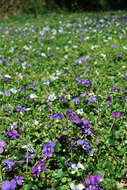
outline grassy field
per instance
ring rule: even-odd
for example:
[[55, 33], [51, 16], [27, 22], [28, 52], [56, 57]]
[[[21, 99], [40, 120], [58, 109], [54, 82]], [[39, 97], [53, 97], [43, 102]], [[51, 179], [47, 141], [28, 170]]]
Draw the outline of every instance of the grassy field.
[[28, 190], [108, 190], [127, 189], [127, 86], [127, 12], [90, 13], [58, 14], [49, 14], [41, 16], [36, 19], [32, 17], [10, 18], [6, 20], [0, 20], [0, 182], [2, 190], [17, 189]]

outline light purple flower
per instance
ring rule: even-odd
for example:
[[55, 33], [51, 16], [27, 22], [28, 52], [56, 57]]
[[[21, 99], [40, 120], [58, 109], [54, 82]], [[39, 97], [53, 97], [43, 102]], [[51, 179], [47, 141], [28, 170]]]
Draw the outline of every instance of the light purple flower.
[[1, 190], [15, 190], [16, 186], [15, 180], [13, 178], [11, 181], [5, 180], [7, 181], [4, 181], [1, 185]]
[[75, 97], [73, 100], [73, 102], [77, 105], [80, 100], [78, 97]]
[[77, 144], [83, 145], [84, 143], [85, 142], [81, 139], [79, 139], [78, 141], [77, 139]]
[[6, 144], [6, 142], [4, 141], [0, 141], [0, 154], [3, 153], [4, 149], [3, 148]]
[[20, 186], [22, 186], [22, 184], [24, 177], [22, 176], [16, 176], [15, 179], [16, 183]]
[[89, 104], [96, 101], [96, 96], [91, 97], [93, 98], [87, 98], [88, 104]]
[[112, 115], [116, 116], [118, 119], [120, 116], [120, 112], [112, 112]]

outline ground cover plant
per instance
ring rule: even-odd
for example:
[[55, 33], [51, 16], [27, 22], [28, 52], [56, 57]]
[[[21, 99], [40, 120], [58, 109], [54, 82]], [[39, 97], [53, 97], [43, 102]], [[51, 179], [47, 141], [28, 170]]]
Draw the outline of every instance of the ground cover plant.
[[36, 190], [40, 189], [49, 190], [103, 190], [115, 190], [122, 187], [126, 189], [127, 181], [127, 161], [126, 157], [127, 149], [127, 137], [126, 133], [127, 127], [127, 24], [127, 12], [107, 12], [109, 13], [89, 14], [85, 13], [73, 14], [48, 14], [37, 19], [30, 17], [26, 17], [15, 19], [1, 20], [0, 23], [0, 182], [2, 190], [15, 189], [29, 190], [31, 189]]

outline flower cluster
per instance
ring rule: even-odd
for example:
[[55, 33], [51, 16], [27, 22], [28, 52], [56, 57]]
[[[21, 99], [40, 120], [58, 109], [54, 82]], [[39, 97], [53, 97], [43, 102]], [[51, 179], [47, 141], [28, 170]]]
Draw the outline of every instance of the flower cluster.
[[79, 83], [83, 84], [87, 87], [89, 87], [91, 84], [91, 80], [89, 79], [85, 79], [77, 78], [75, 79], [77, 83]]
[[102, 175], [98, 174], [97, 175], [93, 176], [95, 175], [90, 175], [88, 179], [85, 179], [86, 189], [87, 190], [104, 190], [100, 187], [99, 186], [99, 185], [102, 180]]

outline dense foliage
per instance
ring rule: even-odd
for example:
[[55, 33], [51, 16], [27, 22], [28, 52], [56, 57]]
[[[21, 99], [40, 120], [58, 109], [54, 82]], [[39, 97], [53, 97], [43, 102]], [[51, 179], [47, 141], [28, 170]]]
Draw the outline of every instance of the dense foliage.
[[84, 190], [115, 190], [121, 186], [123, 187], [127, 185], [127, 137], [126, 133], [127, 129], [127, 45], [126, 41], [127, 35], [127, 12], [118, 13], [111, 13], [105, 14], [59, 14], [61, 15], [51, 14], [45, 15], [37, 19], [31, 17], [6, 20], [1, 20], [0, 25], [0, 185], [2, 190], [14, 189], [31, 190]]
[[127, 8], [126, 0], [85, 0], [44, 0], [1, 0], [0, 3], [0, 12], [4, 14], [6, 13], [10, 13], [14, 15], [16, 15], [20, 12], [21, 14], [21, 12], [33, 14], [36, 16], [38, 14], [44, 14], [46, 11], [51, 10], [60, 10], [64, 9], [71, 11], [81, 11], [88, 10], [86, 11], [95, 10], [114, 10], [118, 9], [118, 10]]

